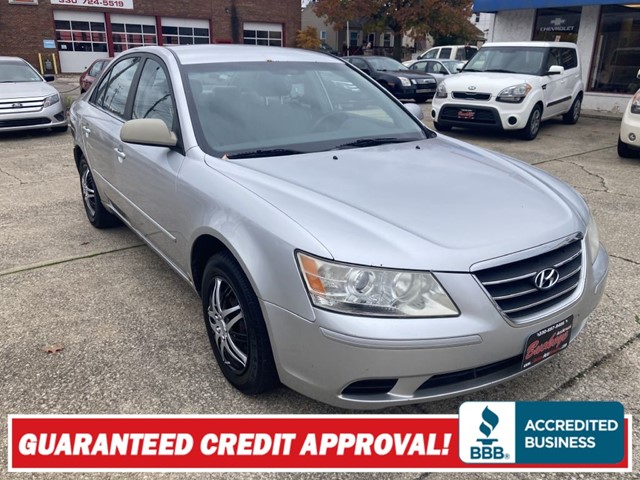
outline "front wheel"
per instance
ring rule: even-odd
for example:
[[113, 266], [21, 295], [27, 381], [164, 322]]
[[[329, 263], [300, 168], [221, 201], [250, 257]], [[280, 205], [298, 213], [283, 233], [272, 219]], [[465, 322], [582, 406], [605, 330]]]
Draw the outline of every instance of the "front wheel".
[[540, 105], [536, 105], [533, 109], [530, 115], [527, 123], [525, 127], [521, 131], [521, 137], [525, 140], [532, 140], [536, 138], [539, 132], [541, 121], [542, 110]]
[[576, 124], [579, 119], [581, 111], [581, 98], [578, 96], [574, 101], [570, 109], [567, 113], [563, 114], [563, 122], [566, 124]]
[[257, 297], [249, 281], [238, 263], [231, 254], [225, 252], [214, 256], [208, 261], [203, 274], [202, 303], [205, 324], [214, 355], [225, 378], [236, 388], [246, 394], [256, 394], [264, 392], [276, 386], [279, 382], [266, 326]]

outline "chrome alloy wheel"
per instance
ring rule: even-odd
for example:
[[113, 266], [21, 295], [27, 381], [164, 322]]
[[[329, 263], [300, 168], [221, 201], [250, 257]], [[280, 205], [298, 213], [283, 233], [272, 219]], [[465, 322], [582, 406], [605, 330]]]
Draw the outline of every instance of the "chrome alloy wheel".
[[230, 284], [223, 277], [215, 277], [208, 310], [208, 318], [215, 340], [215, 344], [224, 363], [236, 374], [241, 374], [246, 371], [249, 354], [249, 348], [247, 330], [243, 312], [238, 299]]
[[96, 213], [96, 206], [95, 185], [90, 170], [87, 168], [83, 173], [81, 179], [81, 184], [83, 199], [88, 212], [92, 218]]

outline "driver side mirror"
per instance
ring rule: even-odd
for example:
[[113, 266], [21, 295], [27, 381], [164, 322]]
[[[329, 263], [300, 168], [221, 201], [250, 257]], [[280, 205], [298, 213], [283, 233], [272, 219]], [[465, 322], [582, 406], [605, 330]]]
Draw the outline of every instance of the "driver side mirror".
[[164, 147], [175, 147], [177, 144], [177, 138], [174, 132], [170, 131], [164, 120], [149, 118], [144, 119], [135, 119], [127, 121], [122, 127], [120, 134], [120, 139], [124, 142], [144, 145]]
[[48, 75], [44, 75], [43, 77], [46, 82], [51, 82], [55, 81], [55, 76], [50, 74], [46, 74]]
[[408, 111], [414, 116], [420, 120], [424, 120], [424, 115], [422, 111], [422, 109], [418, 104], [414, 103], [405, 103], [407, 104], [403, 104]]
[[547, 73], [547, 75], [560, 75], [564, 73], [564, 67], [558, 65], [554, 65], [550, 67]]

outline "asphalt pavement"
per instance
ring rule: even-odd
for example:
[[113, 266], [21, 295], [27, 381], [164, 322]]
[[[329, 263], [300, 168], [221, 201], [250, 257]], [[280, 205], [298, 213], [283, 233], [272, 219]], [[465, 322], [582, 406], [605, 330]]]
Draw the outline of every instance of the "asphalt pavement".
[[[7, 414], [307, 414], [350, 413], [315, 402], [283, 387], [260, 397], [246, 397], [228, 385], [215, 364], [203, 324], [199, 298], [176, 274], [124, 227], [103, 231], [92, 228], [86, 219], [80, 196], [78, 175], [73, 161], [71, 135], [46, 132], [0, 134], [0, 326], [4, 338], [0, 354], [0, 478], [59, 478], [57, 474], [7, 474]], [[566, 351], [514, 381], [481, 392], [449, 400], [387, 410], [377, 413], [456, 413], [462, 401], [567, 400], [614, 400], [623, 402], [627, 413], [640, 414], [640, 215], [640, 159], [620, 159], [615, 152], [619, 121], [583, 117], [575, 127], [555, 121], [545, 123], [537, 139], [528, 143], [510, 135], [453, 130], [451, 136], [525, 160], [557, 176], [574, 186], [587, 200], [600, 226], [600, 235], [611, 256], [611, 269], [604, 299], [591, 318], [587, 328]], [[480, 474], [435, 473], [371, 474], [147, 474], [65, 474], [70, 478], [292, 478], [354, 479], [559, 478], [620, 478], [619, 474], [540, 473]], [[634, 428], [634, 458], [639, 454], [640, 436]], [[55, 345], [65, 347], [56, 354], [44, 350]]]

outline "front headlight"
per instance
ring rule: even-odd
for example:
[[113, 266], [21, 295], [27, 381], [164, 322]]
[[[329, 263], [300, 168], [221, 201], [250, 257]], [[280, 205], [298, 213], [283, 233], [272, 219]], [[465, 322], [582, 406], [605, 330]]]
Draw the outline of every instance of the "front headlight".
[[446, 87], [443, 81], [438, 85], [435, 96], [437, 98], [447, 98], [448, 95]]
[[45, 98], [43, 106], [43, 108], [46, 108], [59, 102], [60, 102], [60, 98], [59, 94], [55, 94]]
[[501, 91], [498, 95], [496, 99], [497, 101], [511, 103], [521, 103], [533, 87], [527, 83], [523, 83], [506, 88]]
[[636, 93], [633, 97], [631, 103], [631, 113], [636, 114], [640, 114], [640, 90], [636, 92]]
[[322, 259], [298, 252], [297, 259], [307, 290], [314, 305], [328, 310], [355, 315], [397, 317], [438, 317], [455, 316], [460, 313], [451, 299], [431, 273], [387, 269], [344, 264]]
[[591, 217], [586, 233], [586, 241], [589, 254], [592, 262], [595, 261], [597, 255], [599, 250], [600, 244], [598, 228], [594, 218]]
[[406, 77], [398, 77], [398, 78], [403, 86], [411, 86], [412, 84], [410, 80]]

